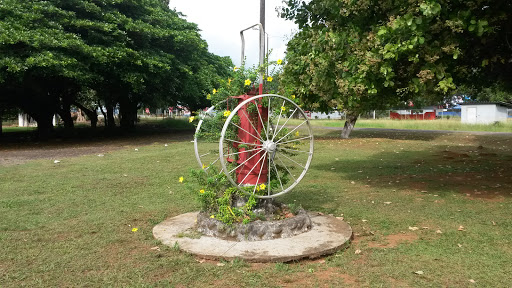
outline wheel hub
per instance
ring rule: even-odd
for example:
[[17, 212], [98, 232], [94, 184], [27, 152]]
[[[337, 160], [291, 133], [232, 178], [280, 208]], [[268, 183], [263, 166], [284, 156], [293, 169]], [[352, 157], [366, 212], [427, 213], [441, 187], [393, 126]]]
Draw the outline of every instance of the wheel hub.
[[263, 142], [263, 149], [268, 152], [271, 153], [275, 152], [276, 150], [276, 143], [270, 140], [268, 140]]

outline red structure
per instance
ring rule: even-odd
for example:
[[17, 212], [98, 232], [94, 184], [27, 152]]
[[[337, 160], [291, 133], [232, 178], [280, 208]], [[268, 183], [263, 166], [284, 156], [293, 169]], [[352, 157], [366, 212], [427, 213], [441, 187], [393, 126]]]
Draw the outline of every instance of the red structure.
[[[237, 169], [237, 182], [246, 185], [256, 185], [267, 182], [268, 164], [267, 158], [261, 159], [266, 151], [262, 149], [258, 151], [252, 151], [245, 153], [240, 153], [237, 162], [237, 166], [244, 162], [244, 164]], [[254, 136], [262, 135], [266, 135], [261, 122], [265, 123], [267, 121], [268, 113], [268, 109], [255, 101], [252, 102], [258, 107], [259, 113], [255, 111], [251, 112], [247, 111], [248, 105], [243, 106], [238, 112], [238, 115], [240, 119], [240, 128], [238, 132], [239, 141], [245, 143], [264, 144]], [[240, 103], [256, 95], [256, 91], [252, 90], [248, 94], [232, 97], [238, 99]], [[238, 148], [239, 144], [235, 143], [234, 145], [238, 150], [238, 152], [255, 149], [255, 146], [245, 147]], [[262, 121], [258, 120], [261, 115]], [[259, 155], [252, 157], [256, 153]]]
[[423, 114], [412, 114], [412, 112], [411, 110], [411, 114], [401, 114], [394, 112], [390, 112], [390, 117], [391, 119], [400, 120], [408, 119], [415, 120], [435, 120], [436, 114], [435, 112], [426, 112]]

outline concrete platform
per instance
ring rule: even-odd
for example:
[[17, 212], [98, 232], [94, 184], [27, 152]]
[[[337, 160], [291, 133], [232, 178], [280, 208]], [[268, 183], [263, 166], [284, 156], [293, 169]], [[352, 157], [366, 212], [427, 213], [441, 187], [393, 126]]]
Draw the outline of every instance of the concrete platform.
[[224, 259], [228, 260], [239, 258], [249, 262], [286, 262], [306, 258], [314, 258], [333, 253], [343, 247], [352, 236], [352, 229], [348, 224], [334, 217], [317, 213], [309, 213], [314, 227], [308, 232], [288, 238], [258, 241], [246, 241], [238, 242], [225, 240], [207, 236], [202, 236], [198, 238], [178, 237], [187, 233], [187, 229], [194, 227], [198, 212], [191, 212], [168, 219], [154, 227], [153, 232], [154, 237], [166, 245], [173, 246], [177, 242], [181, 250], [206, 259]]

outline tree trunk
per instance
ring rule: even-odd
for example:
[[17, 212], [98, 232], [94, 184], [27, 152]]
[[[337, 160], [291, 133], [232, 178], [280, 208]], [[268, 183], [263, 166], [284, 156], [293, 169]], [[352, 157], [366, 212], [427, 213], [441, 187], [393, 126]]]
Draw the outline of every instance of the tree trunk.
[[2, 131], [3, 133], [2, 126], [2, 110], [0, 107], [0, 138], [2, 138]]
[[107, 116], [104, 110], [103, 111], [103, 107], [99, 101], [98, 102], [97, 104], [104, 118], [103, 117], [104, 121], [104, 125], [107, 126]]
[[113, 105], [109, 104], [107, 104], [106, 107], [106, 112], [107, 116], [106, 127], [110, 128], [114, 128], [115, 126], [114, 112], [114, 108]]
[[45, 141], [49, 139], [52, 131], [53, 131], [53, 118], [54, 114], [44, 113], [45, 114], [41, 113], [43, 114], [29, 115], [36, 120], [38, 127], [37, 125], [38, 136], [39, 140]]
[[345, 124], [341, 133], [341, 138], [346, 139], [348, 139], [350, 135], [350, 134], [354, 127], [358, 118], [358, 114], [353, 114], [350, 113], [346, 114], [346, 119]]
[[61, 97], [61, 105], [59, 105], [59, 108], [57, 112], [61, 118], [64, 122], [64, 127], [67, 132], [71, 131], [74, 127], [74, 122], [71, 115], [71, 103], [67, 97]]
[[83, 111], [89, 119], [91, 122], [91, 127], [93, 128], [97, 128], [98, 116], [95, 110], [91, 110], [87, 108], [81, 104], [76, 102], [73, 103], [73, 104]]
[[125, 100], [125, 101], [120, 102], [120, 115], [121, 117], [120, 122], [120, 126], [125, 129], [131, 129], [135, 128], [135, 124], [137, 119], [137, 104], [129, 100]]

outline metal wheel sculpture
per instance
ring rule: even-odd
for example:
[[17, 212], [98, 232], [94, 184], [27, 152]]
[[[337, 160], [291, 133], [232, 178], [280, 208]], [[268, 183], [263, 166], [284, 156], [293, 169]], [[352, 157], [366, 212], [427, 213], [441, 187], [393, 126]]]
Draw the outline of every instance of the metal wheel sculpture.
[[313, 134], [308, 119], [301, 108], [288, 98], [273, 94], [264, 94], [251, 97], [242, 101], [230, 114], [224, 124], [219, 141], [219, 161], [223, 171], [230, 183], [245, 193], [260, 198], [272, 198], [288, 192], [299, 183], [306, 173], [310, 165], [313, 153]]

